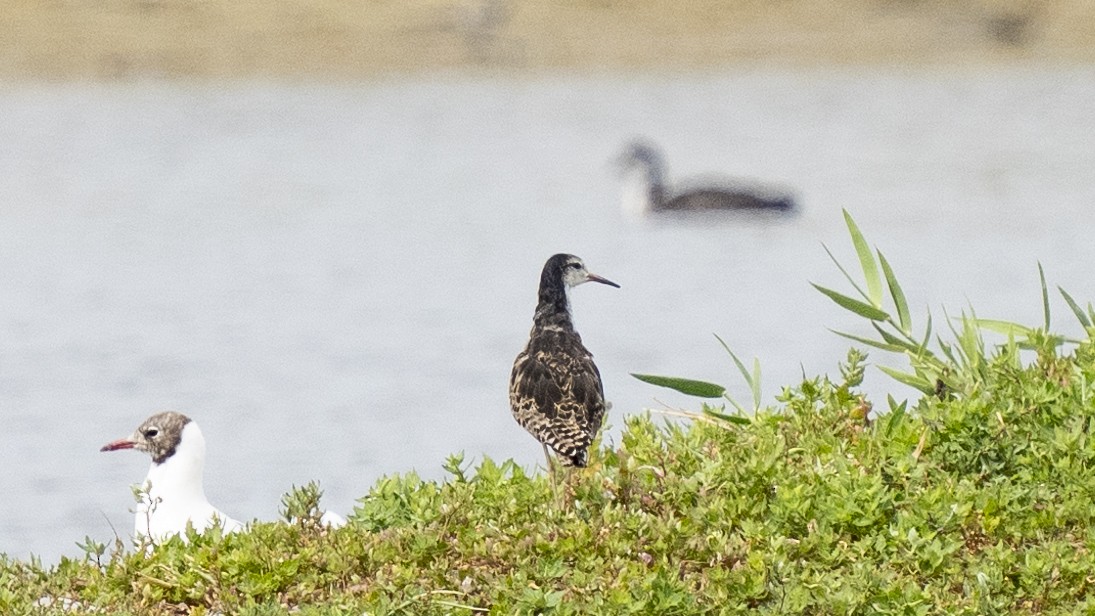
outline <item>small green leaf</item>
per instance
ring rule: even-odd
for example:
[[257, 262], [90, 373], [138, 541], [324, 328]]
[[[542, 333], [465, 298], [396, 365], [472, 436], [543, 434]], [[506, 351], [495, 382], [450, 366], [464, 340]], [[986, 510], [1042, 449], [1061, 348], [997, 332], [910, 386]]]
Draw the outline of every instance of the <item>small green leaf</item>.
[[911, 335], [911, 319], [905, 295], [884, 255], [879, 251], [877, 254], [892, 298], [898, 314], [899, 326], [902, 332], [908, 336]]
[[834, 301], [835, 303], [859, 316], [873, 320], [883, 321], [890, 318], [889, 314], [882, 310], [871, 305], [849, 297], [811, 282], [816, 289]]
[[669, 388], [685, 394], [703, 398], [714, 398], [721, 397], [726, 390], [723, 386], [703, 381], [682, 378], [630, 373], [633, 377], [644, 382], [663, 387]]
[[1079, 305], [1074, 300], [1062, 287], [1058, 286], [1058, 289], [1073, 312], [1083, 327], [1087, 328], [1092, 326], [1092, 321]]
[[876, 308], [881, 308], [882, 292], [882, 287], [877, 264], [867, 242], [847, 210], [843, 210], [844, 217], [863, 271], [867, 286], [869, 302]]

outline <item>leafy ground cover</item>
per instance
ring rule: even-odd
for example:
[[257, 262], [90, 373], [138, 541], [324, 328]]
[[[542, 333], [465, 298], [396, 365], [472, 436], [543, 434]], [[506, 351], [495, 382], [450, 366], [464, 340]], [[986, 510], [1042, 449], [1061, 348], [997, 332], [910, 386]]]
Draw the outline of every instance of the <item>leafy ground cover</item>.
[[[918, 401], [900, 403], [891, 397], [876, 408], [858, 390], [867, 366], [865, 353], [853, 348], [830, 376], [816, 376], [784, 388], [772, 405], [747, 416], [703, 402], [687, 422], [649, 415], [628, 417], [620, 442], [597, 448], [589, 469], [559, 475], [557, 485], [510, 462], [484, 461], [472, 469], [459, 455], [449, 458], [446, 481], [424, 481], [412, 474], [383, 478], [361, 500], [348, 527], [328, 531], [314, 521], [319, 492], [311, 485], [285, 495], [285, 516], [301, 522], [259, 523], [249, 532], [223, 536], [216, 530], [168, 542], [150, 551], [85, 542], [86, 555], [51, 566], [0, 557], [0, 613], [224, 614], [753, 614], [1058, 614], [1095, 612], [1095, 439], [1095, 346], [1090, 339], [1092, 315], [1063, 294], [1090, 336], [1073, 342], [1049, 333], [1048, 295], [1042, 285], [1047, 321], [1036, 328], [959, 316], [951, 343], [938, 336], [902, 336], [913, 325], [905, 307], [884, 308], [884, 290], [897, 305], [904, 299], [889, 264], [881, 265], [849, 217], [848, 222], [866, 280], [861, 300], [827, 288], [823, 293], [897, 338], [860, 339], [866, 347], [908, 356], [910, 369], [890, 376], [925, 389]], [[980, 334], [985, 329], [1006, 334], [1004, 341], [987, 345]], [[737, 362], [747, 379], [759, 380], [759, 369], [750, 372]]]

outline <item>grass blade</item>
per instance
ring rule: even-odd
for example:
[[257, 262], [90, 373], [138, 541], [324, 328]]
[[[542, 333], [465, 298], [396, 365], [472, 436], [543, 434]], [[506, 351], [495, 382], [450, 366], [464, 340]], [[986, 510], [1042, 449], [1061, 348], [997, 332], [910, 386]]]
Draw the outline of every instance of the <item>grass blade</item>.
[[914, 388], [930, 396], [935, 393], [935, 388], [934, 383], [930, 383], [922, 377], [904, 372], [881, 365], [876, 366], [886, 374], [899, 382]]
[[896, 427], [903, 419], [905, 415], [908, 401], [904, 400], [898, 405], [892, 396], [888, 394], [887, 398], [890, 408], [890, 413], [888, 413], [884, 434], [888, 437], [892, 435]]
[[895, 335], [886, 331], [876, 322], [872, 322], [872, 325], [886, 343], [896, 345], [900, 347], [905, 351], [917, 355], [921, 354], [922, 348], [917, 346], [913, 343], [902, 339]]
[[890, 266], [881, 251], [877, 251], [877, 255], [898, 314], [898, 321], [901, 331], [907, 335], [911, 336], [911, 319], [907, 303], [906, 298]]
[[754, 403], [754, 408], [759, 410], [761, 399], [761, 390], [760, 386], [761, 380], [761, 368], [759, 359], [755, 357], [753, 367], [753, 375], [751, 384]]
[[759, 359], [754, 358], [754, 368], [752, 374], [747, 370], [744, 364], [729, 347], [727, 343], [718, 335], [714, 334], [716, 338], [731, 357], [737, 367], [743, 378], [750, 388], [754, 401], [754, 410], [760, 409], [760, 368]]
[[[702, 410], [703, 414], [727, 422], [740, 425], [749, 425], [751, 422], [750, 418], [739, 415], [732, 415], [718, 411], [708, 405], [705, 404]], [[741, 410], [739, 405], [739, 410]]]
[[1000, 320], [973, 318], [971, 320], [973, 324], [980, 328], [1007, 336], [1020, 338], [1029, 337], [1033, 330], [1029, 327], [1012, 322]]
[[690, 379], [631, 373], [632, 377], [647, 383], [675, 390], [688, 395], [704, 398], [719, 398], [725, 393], [725, 387], [707, 382]]
[[811, 282], [816, 289], [834, 301], [835, 303], [859, 316], [873, 320], [884, 321], [890, 318], [889, 314], [877, 307], [844, 295]]
[[932, 319], [931, 314], [929, 309], [928, 313], [926, 329], [924, 338], [920, 345], [920, 348], [926, 349], [928, 345], [931, 338], [932, 328]]
[[901, 353], [905, 352], [905, 348], [898, 345], [889, 344], [882, 341], [878, 341], [835, 330], [829, 330], [842, 337], [867, 345], [871, 347], [890, 352]]
[[867, 242], [847, 210], [843, 210], [844, 217], [863, 271], [867, 287], [867, 297], [871, 305], [877, 308], [881, 308], [882, 292], [882, 286], [877, 263]]
[[1043, 268], [1040, 262], [1038, 262], [1038, 269], [1040, 280], [1044, 314], [1044, 331], [1048, 333], [1050, 329], [1050, 308], [1047, 287]]
[[748, 385], [749, 384], [752, 389], [752, 378], [749, 372], [737, 356], [733, 352], [722, 338], [715, 334], [716, 338], [731, 357]]
[[1062, 287], [1058, 286], [1059, 291], [1083, 327], [1088, 328], [1092, 326], [1092, 321], [1079, 305], [1074, 300]]
[[822, 243], [824, 249], [832, 261], [852, 286], [860, 295], [862, 297], [869, 300], [868, 294], [863, 290], [843, 267], [826, 245]]

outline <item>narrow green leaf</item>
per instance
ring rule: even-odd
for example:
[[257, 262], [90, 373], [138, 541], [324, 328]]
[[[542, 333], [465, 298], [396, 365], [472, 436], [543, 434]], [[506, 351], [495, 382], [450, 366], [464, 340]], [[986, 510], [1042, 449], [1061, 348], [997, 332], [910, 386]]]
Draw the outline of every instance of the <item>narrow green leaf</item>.
[[1058, 286], [1057, 288], [1083, 327], [1087, 328], [1092, 326], [1092, 321], [1079, 305], [1074, 300], [1062, 287]]
[[979, 328], [1008, 336], [1029, 337], [1033, 330], [1029, 327], [1017, 323], [1000, 320], [975, 318], [970, 320]]
[[1043, 268], [1040, 262], [1038, 262], [1038, 269], [1042, 294], [1044, 317], [1044, 331], [1049, 332], [1051, 320], [1049, 301], [1047, 287]]
[[912, 342], [903, 339], [891, 333], [886, 331], [876, 322], [872, 322], [872, 325], [886, 343], [896, 345], [900, 347], [905, 351], [918, 355], [921, 349]]
[[859, 294], [862, 298], [869, 300], [868, 294], [857, 284], [855, 280], [844, 268], [824, 243], [821, 244], [832, 261], [852, 286]]
[[891, 395], [887, 395], [887, 399], [890, 407], [890, 411], [887, 418], [884, 434], [888, 437], [892, 435], [894, 430], [903, 419], [906, 413], [908, 400], [903, 400], [899, 406]]
[[[728, 394], [724, 394], [723, 397], [726, 400], [731, 403], [738, 412], [738, 413], [743, 415], [747, 412], [745, 408], [741, 405]], [[708, 405], [705, 405], [705, 413], [707, 412], [706, 407]]]
[[647, 383], [672, 389], [688, 395], [704, 398], [716, 398], [722, 396], [726, 389], [722, 386], [703, 381], [681, 378], [631, 373], [632, 377]]
[[929, 309], [928, 313], [926, 329], [924, 338], [919, 347], [926, 350], [931, 337], [932, 329], [932, 319], [931, 314]]
[[952, 345], [945, 343], [941, 337], [937, 337], [937, 341], [943, 353], [949, 361], [953, 364], [958, 364], [957, 358], [955, 356], [953, 352]]
[[907, 373], [885, 366], [879, 365], [878, 368], [883, 372], [892, 378], [904, 384], [912, 387], [928, 395], [934, 394], [935, 388], [934, 383], [930, 383], [921, 376]]
[[911, 329], [912, 325], [906, 298], [890, 266], [882, 253], [878, 250], [877, 255], [885, 277], [889, 290], [897, 311], [900, 330], [908, 336], [911, 336]]
[[869, 346], [875, 348], [890, 352], [901, 353], [905, 351], [903, 347], [854, 335], [848, 333], [830, 329], [830, 331], [840, 336]]
[[759, 409], [761, 400], [761, 390], [760, 386], [761, 382], [761, 368], [759, 358], [755, 357], [753, 366], [752, 391], [755, 409]]
[[867, 242], [848, 211], [843, 209], [844, 217], [854, 246], [859, 258], [867, 286], [869, 303], [876, 308], [881, 308], [882, 294], [882, 287], [877, 264]]
[[751, 390], [753, 386], [752, 378], [750, 374], [738, 357], [733, 352], [722, 338], [715, 334], [716, 338], [731, 357], [737, 367], [742, 375], [744, 380], [750, 387]]
[[889, 314], [882, 310], [871, 305], [849, 297], [811, 282], [816, 289], [833, 300], [837, 304], [859, 316], [873, 320], [878, 320], [883, 321], [890, 318]]
[[964, 310], [961, 319], [963, 327], [961, 341], [962, 345], [962, 349], [967, 360], [969, 367], [974, 369], [979, 370], [984, 363], [984, 343], [977, 323], [978, 319], [971, 305], [970, 310], [970, 316], [966, 317]]
[[739, 415], [733, 415], [720, 412], [707, 405], [704, 405], [703, 410], [704, 414], [726, 422], [742, 425], [749, 425], [752, 421], [750, 418]]

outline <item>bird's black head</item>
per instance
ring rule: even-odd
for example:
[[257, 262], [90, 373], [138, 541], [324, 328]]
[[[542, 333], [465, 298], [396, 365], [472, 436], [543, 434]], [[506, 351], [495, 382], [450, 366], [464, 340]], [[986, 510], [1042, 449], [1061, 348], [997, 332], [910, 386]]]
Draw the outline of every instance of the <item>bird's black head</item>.
[[582, 260], [574, 255], [560, 253], [553, 256], [546, 262], [541, 275], [541, 289], [548, 288], [570, 288], [591, 281], [597, 282], [619, 288], [618, 284], [590, 272], [586, 268]]
[[630, 142], [616, 160], [619, 169], [623, 172], [634, 167], [645, 169], [649, 173], [653, 173], [660, 176], [663, 165], [663, 160], [659, 149], [651, 142], [645, 139], [639, 138]]

